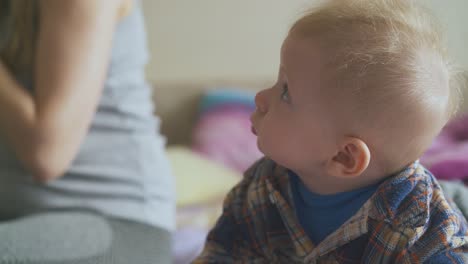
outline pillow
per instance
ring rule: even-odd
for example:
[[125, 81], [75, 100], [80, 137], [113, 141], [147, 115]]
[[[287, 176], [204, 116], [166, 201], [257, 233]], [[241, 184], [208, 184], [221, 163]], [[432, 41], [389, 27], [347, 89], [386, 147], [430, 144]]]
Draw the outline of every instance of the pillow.
[[468, 115], [464, 115], [448, 123], [434, 141], [432, 145], [421, 158], [421, 163], [427, 167], [437, 178], [449, 180], [461, 180], [468, 183]]
[[209, 91], [203, 96], [200, 102], [198, 115], [198, 119], [194, 127], [192, 135], [192, 149], [204, 156], [225, 165], [230, 168], [242, 173], [263, 155], [257, 148], [257, 138], [251, 131], [251, 127], [250, 116], [255, 108], [254, 98], [256, 94], [240, 89], [231, 88]]
[[222, 201], [230, 189], [242, 178], [242, 174], [234, 171], [221, 165], [202, 157], [188, 148], [180, 146], [172, 146], [167, 149], [168, 157], [172, 166], [173, 174], [175, 175], [177, 194], [177, 207], [209, 203], [215, 201]]

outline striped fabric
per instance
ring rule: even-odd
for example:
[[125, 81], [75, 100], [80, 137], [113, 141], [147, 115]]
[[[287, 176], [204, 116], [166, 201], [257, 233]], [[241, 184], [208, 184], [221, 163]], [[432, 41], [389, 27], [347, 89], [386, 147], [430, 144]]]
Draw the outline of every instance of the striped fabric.
[[315, 246], [304, 232], [296, 217], [287, 170], [277, 165], [265, 157], [252, 166], [246, 173], [243, 180], [225, 198], [223, 214], [209, 234], [203, 252], [193, 263], [467, 263], [464, 257], [468, 252], [468, 224], [457, 208], [446, 200], [437, 181], [423, 166], [416, 162], [383, 182], [375, 193], [362, 207], [359, 211], [337, 230], [319, 244]]

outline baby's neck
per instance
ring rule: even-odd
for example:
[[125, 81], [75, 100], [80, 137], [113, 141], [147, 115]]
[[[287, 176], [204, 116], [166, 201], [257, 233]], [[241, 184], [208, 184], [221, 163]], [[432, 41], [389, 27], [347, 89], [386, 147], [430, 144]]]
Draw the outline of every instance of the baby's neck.
[[335, 194], [355, 190], [376, 184], [384, 179], [389, 176], [382, 171], [377, 170], [369, 168], [366, 172], [356, 177], [348, 178], [335, 177], [328, 175], [325, 173], [316, 172], [314, 173], [296, 172], [308, 190], [317, 194], [326, 195]]

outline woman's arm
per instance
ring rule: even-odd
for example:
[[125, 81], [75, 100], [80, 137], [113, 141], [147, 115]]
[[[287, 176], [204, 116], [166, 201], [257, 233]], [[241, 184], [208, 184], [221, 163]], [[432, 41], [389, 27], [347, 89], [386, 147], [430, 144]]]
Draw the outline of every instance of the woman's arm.
[[101, 93], [110, 55], [112, 39], [116, 24], [122, 13], [122, 7], [128, 6], [129, 1], [121, 0], [104, 1], [88, 0], [40, 0], [40, 22], [34, 69], [34, 94], [27, 93], [11, 75], [4, 66], [0, 64], [0, 131], [25, 167], [30, 170], [34, 177], [42, 182], [59, 177], [64, 173], [75, 156], [92, 120]]

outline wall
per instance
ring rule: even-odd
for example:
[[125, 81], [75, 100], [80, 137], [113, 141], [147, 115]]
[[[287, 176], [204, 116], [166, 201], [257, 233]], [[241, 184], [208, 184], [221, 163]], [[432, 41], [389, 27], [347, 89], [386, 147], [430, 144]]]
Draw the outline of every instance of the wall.
[[[153, 56], [148, 68], [148, 76], [153, 81], [165, 83], [203, 82], [217, 80], [272, 80], [275, 76], [279, 59], [279, 48], [288, 28], [304, 9], [308, 3], [317, 1], [297, 0], [198, 0], [194, 1], [180, 0], [143, 0], [149, 36], [150, 49]], [[468, 0], [423, 0], [433, 10], [446, 30], [450, 53], [456, 63], [468, 70], [468, 54], [465, 50], [465, 46], [468, 41], [468, 17], [466, 13], [468, 6]]]

